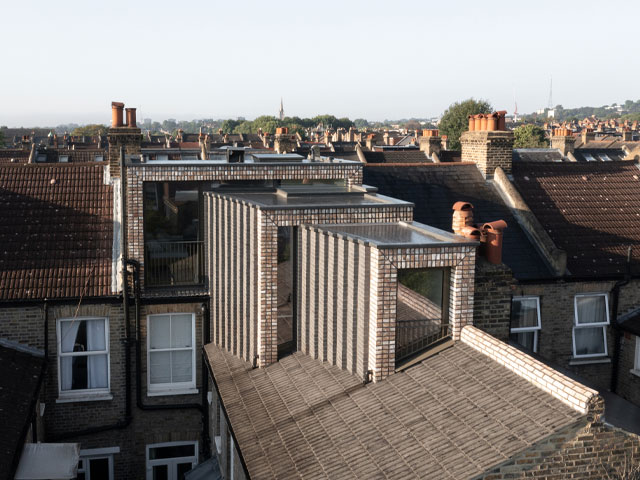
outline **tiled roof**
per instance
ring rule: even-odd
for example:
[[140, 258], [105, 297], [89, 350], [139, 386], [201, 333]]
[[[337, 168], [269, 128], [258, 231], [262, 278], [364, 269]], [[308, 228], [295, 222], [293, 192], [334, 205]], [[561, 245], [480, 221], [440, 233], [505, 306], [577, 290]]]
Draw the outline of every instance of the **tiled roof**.
[[0, 166], [0, 300], [9, 300], [110, 295], [113, 231], [113, 188], [103, 183], [104, 166], [100, 164], [73, 164], [36, 164]]
[[23, 163], [27, 162], [30, 154], [30, 150], [14, 149], [0, 149], [0, 165], [4, 164]]
[[431, 163], [431, 161], [424, 152], [417, 149], [409, 149], [405, 150], [396, 150], [374, 151], [365, 151], [363, 152], [368, 163]]
[[2, 427], [2, 435], [0, 435], [0, 479], [9, 480], [10, 468], [14, 460], [14, 456], [22, 451], [22, 445], [28, 424], [35, 405], [34, 400], [38, 394], [44, 357], [37, 356], [2, 345], [0, 345], [0, 423]]
[[483, 178], [475, 164], [463, 163], [449, 163], [449, 164], [401, 165], [387, 166], [366, 164], [364, 168], [364, 183], [379, 188], [379, 193], [414, 203], [414, 220], [451, 232], [452, 205], [459, 200], [474, 204], [474, 223], [482, 223], [502, 219], [506, 221], [509, 227], [504, 231], [503, 250], [503, 260], [512, 270], [517, 279], [522, 279], [551, 277], [551, 272], [496, 191]]
[[570, 163], [517, 163], [513, 165], [514, 184], [527, 204], [558, 247], [567, 252], [567, 266], [570, 274], [580, 276], [616, 274], [624, 274], [628, 246], [633, 246], [634, 268], [637, 272], [640, 261], [640, 171], [634, 162], [574, 162]]
[[366, 385], [347, 372], [301, 353], [295, 353], [265, 368], [252, 369], [251, 365], [212, 344], [206, 346], [207, 355], [226, 411], [251, 478], [341, 478], [390, 478], [455, 479], [472, 478], [503, 462], [563, 427], [579, 420], [580, 414], [514, 373], [463, 343], [456, 344], [413, 367], [379, 382]]

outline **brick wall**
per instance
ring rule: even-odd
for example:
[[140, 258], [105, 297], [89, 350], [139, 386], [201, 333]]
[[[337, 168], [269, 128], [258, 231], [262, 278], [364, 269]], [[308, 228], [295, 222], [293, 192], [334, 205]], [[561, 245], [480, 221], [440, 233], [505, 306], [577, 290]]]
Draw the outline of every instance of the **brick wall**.
[[599, 419], [586, 424], [582, 422], [566, 428], [515, 456], [505, 463], [475, 478], [486, 480], [499, 480], [532, 478], [539, 479], [629, 479], [637, 478], [630, 476], [623, 476], [624, 469], [634, 465], [637, 467], [640, 459], [640, 440], [637, 436], [603, 424]]
[[109, 145], [108, 152], [108, 156], [110, 175], [117, 178], [120, 177], [120, 147], [124, 147], [124, 152], [125, 156], [130, 155], [139, 155], [141, 152], [141, 130], [138, 128], [119, 127], [115, 128], [110, 128], [107, 135]]
[[511, 270], [504, 264], [496, 265], [490, 263], [482, 257], [478, 257], [476, 264], [476, 277], [474, 303], [474, 314], [473, 325], [482, 330], [504, 341], [509, 339], [511, 306], [513, 291], [513, 287], [515, 283]]
[[509, 175], [511, 171], [514, 139], [512, 131], [467, 131], [462, 133], [460, 140], [461, 144], [461, 158], [463, 162], [472, 162], [476, 163], [484, 178], [492, 178], [496, 168], [500, 167]]
[[381, 248], [364, 244], [350, 237], [333, 233], [323, 227], [304, 226], [301, 230], [301, 256], [303, 260], [300, 287], [301, 306], [299, 310], [301, 339], [299, 345], [301, 351], [364, 377], [367, 370], [371, 370], [376, 381], [395, 373], [396, 311], [398, 285], [397, 280], [397, 269], [450, 267], [449, 320], [454, 338], [458, 338], [462, 327], [471, 323], [473, 311], [475, 247]]
[[[579, 375], [599, 389], [608, 389], [610, 385], [612, 364], [609, 359], [614, 352], [614, 333], [612, 327], [607, 327], [607, 343], [609, 356], [601, 359], [583, 360], [573, 359], [572, 331], [575, 321], [574, 298], [576, 294], [591, 293], [609, 293], [615, 282], [611, 281], [601, 282], [567, 282], [559, 281], [543, 284], [519, 284], [513, 291], [514, 296], [528, 295], [540, 297], [541, 329], [539, 334], [538, 353], [543, 357]], [[630, 284], [622, 288], [619, 297], [619, 316], [640, 304], [640, 282], [634, 279]], [[633, 385], [636, 381], [621, 370], [621, 378], [623, 377]], [[609, 309], [611, 314], [612, 303], [609, 297]], [[621, 392], [626, 390], [622, 387]]]
[[[205, 219], [208, 239], [207, 266], [212, 298], [212, 329], [214, 342], [248, 361], [252, 361], [257, 353], [259, 366], [265, 366], [277, 361], [277, 228], [281, 226], [294, 226], [306, 223], [318, 224], [331, 223], [374, 223], [412, 220], [412, 206], [403, 205], [382, 205], [376, 207], [310, 208], [272, 210], [217, 194], [207, 194], [205, 198], [206, 208]], [[309, 252], [313, 260], [326, 252], [313, 250]], [[325, 308], [324, 302], [313, 302], [312, 308]], [[317, 342], [319, 337], [313, 336], [313, 341]], [[322, 337], [323, 345], [327, 337]]]

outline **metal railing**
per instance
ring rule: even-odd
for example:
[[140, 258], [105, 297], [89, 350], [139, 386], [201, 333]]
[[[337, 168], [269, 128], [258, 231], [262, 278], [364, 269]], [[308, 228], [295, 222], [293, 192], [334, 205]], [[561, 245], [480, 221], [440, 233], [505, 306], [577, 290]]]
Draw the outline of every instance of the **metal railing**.
[[425, 349], [445, 338], [450, 337], [451, 333], [449, 324], [442, 324], [440, 319], [419, 319], [415, 320], [399, 320], [396, 325], [396, 361], [404, 360]]
[[150, 241], [145, 244], [145, 281], [147, 286], [199, 285], [203, 283], [203, 241], [164, 242]]

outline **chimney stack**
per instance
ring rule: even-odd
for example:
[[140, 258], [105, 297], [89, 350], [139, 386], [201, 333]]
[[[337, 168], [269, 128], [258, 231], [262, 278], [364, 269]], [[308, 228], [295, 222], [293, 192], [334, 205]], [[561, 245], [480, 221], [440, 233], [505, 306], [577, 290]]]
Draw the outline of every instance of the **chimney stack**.
[[426, 129], [422, 131], [422, 136], [418, 138], [419, 145], [420, 151], [425, 152], [427, 156], [431, 157], [434, 153], [439, 156], [442, 148], [441, 142], [441, 138], [439, 135], [439, 130], [435, 129]]
[[142, 140], [141, 131], [136, 125], [136, 108], [127, 108], [126, 113], [127, 125], [123, 124], [124, 103], [120, 102], [112, 102], [112, 124], [107, 134], [108, 146], [108, 153], [110, 173], [111, 177], [120, 178], [120, 147], [124, 147], [124, 152], [126, 157], [139, 156], [141, 152], [141, 142]]
[[112, 128], [118, 128], [123, 126], [123, 115], [124, 103], [118, 102], [112, 102]]
[[575, 137], [573, 136], [572, 131], [567, 128], [558, 128], [553, 130], [551, 140], [551, 148], [558, 149], [562, 154], [565, 158], [569, 153], [574, 153]]
[[590, 142], [595, 140], [595, 133], [594, 133], [592, 128], [584, 128], [581, 133], [582, 141], [583, 144], [586, 144]]
[[622, 141], [632, 141], [633, 137], [633, 132], [628, 128], [630, 127], [625, 127], [622, 131]]
[[469, 131], [463, 133], [460, 139], [462, 152], [461, 161], [476, 163], [484, 178], [492, 178], [496, 168], [501, 167], [507, 174], [511, 173], [514, 137], [513, 132], [506, 130], [505, 119], [506, 111], [498, 111], [491, 114], [477, 114], [469, 117]]

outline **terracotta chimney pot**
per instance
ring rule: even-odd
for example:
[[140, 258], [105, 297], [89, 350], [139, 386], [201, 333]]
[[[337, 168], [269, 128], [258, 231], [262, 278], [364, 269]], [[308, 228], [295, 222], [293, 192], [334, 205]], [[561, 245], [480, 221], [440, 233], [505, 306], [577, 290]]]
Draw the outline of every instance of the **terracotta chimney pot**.
[[475, 129], [475, 122], [474, 117], [473, 115], [469, 115], [468, 118], [468, 130], [470, 131], [474, 131]]
[[480, 130], [485, 131], [487, 130], [487, 116], [483, 114], [481, 114], [481, 122], [480, 124], [481, 126]]
[[497, 125], [498, 121], [496, 112], [491, 114], [487, 115], [486, 114], [487, 124], [487, 128], [485, 128], [489, 131], [493, 131], [497, 130]]
[[483, 232], [486, 236], [485, 247], [485, 254], [487, 259], [490, 263], [497, 264], [502, 263], [503, 230], [507, 227], [507, 223], [502, 220], [486, 223], [482, 227]]
[[127, 126], [131, 128], [135, 128], [137, 127], [136, 122], [136, 108], [126, 108], [126, 112]]
[[479, 131], [482, 130], [481, 125], [481, 120], [483, 116], [482, 114], [476, 114], [474, 117], [474, 129], [475, 131]]
[[124, 103], [118, 102], [112, 102], [112, 128], [123, 127], [123, 115]]

